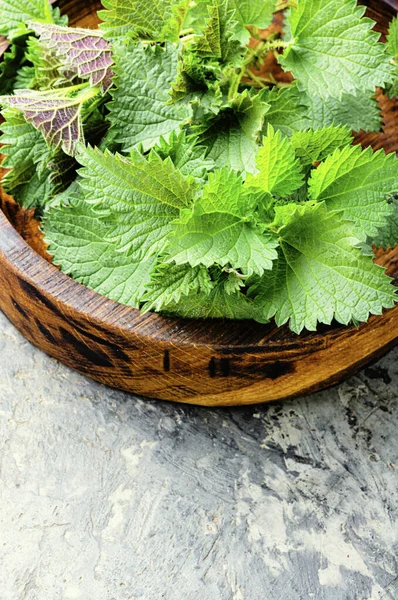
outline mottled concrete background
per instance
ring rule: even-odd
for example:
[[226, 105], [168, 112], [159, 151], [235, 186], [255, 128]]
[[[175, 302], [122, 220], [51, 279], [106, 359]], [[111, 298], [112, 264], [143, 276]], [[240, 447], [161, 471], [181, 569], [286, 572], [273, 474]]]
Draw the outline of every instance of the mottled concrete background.
[[100, 386], [71, 371], [34, 349], [0, 314], [0, 456], [1, 460], [0, 501], [0, 600], [398, 600], [398, 350], [337, 388], [295, 401], [241, 409], [211, 410], [144, 400]]

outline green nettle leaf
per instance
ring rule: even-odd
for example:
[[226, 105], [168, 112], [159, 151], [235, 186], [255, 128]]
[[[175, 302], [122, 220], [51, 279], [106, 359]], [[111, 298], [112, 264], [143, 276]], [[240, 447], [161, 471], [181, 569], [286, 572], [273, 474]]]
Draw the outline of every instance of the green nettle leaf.
[[313, 165], [316, 162], [322, 162], [337, 149], [341, 149], [352, 144], [353, 139], [350, 128], [342, 126], [329, 126], [316, 130], [308, 130], [294, 133], [291, 139], [291, 144], [297, 157], [302, 165], [306, 167]]
[[109, 231], [106, 239], [113, 242], [117, 251], [130, 253], [137, 260], [147, 260], [151, 255], [159, 252], [165, 247], [167, 237], [172, 233], [172, 223], [179, 215], [180, 209], [186, 208], [192, 203], [195, 185], [193, 179], [185, 178], [175, 167], [170, 158], [163, 161], [154, 151], [147, 159], [137, 151], [133, 151], [130, 159], [117, 155], [113, 155], [108, 152], [102, 153], [97, 149], [86, 148], [78, 160], [86, 167], [79, 172], [83, 179], [81, 184], [87, 201], [94, 206], [97, 213], [103, 215], [109, 221]]
[[98, 15], [104, 22], [100, 25], [104, 33], [110, 39], [120, 39], [124, 40], [126, 36], [135, 37], [141, 36], [156, 41], [177, 41], [189, 4], [189, 0], [102, 0], [102, 4], [107, 10], [99, 11]]
[[1, 166], [6, 169], [10, 169], [2, 179], [2, 185], [7, 192], [11, 194], [18, 203], [26, 208], [42, 208], [52, 201], [55, 195], [66, 187], [74, 175], [76, 164], [73, 158], [65, 155], [61, 152], [48, 147], [42, 135], [31, 124], [27, 123], [22, 114], [12, 109], [7, 109], [3, 114], [5, 120], [1, 126], [2, 134], [0, 141], [4, 158]]
[[178, 303], [182, 296], [187, 296], [191, 294], [210, 294], [214, 286], [207, 269], [202, 266], [193, 268], [188, 265], [180, 265], [159, 263], [155, 269], [147, 286], [148, 290], [145, 294], [142, 299], [145, 303], [145, 311], [153, 310], [158, 311], [172, 303]]
[[310, 96], [316, 95], [324, 99], [331, 97], [341, 99], [344, 92], [355, 95], [358, 90], [373, 92], [376, 87], [391, 81], [393, 76], [393, 68], [386, 55], [384, 46], [378, 42], [380, 35], [372, 30], [374, 22], [364, 17], [365, 7], [356, 6], [356, 0], [300, 0], [298, 8], [292, 8], [289, 17], [290, 28], [292, 37], [291, 43], [280, 58], [280, 62], [283, 68], [292, 72], [297, 79], [299, 89], [307, 91]]
[[4, 54], [0, 63], [0, 95], [11, 93], [13, 90], [18, 76], [18, 72], [25, 60], [26, 37], [22, 37], [11, 43], [9, 49]]
[[149, 281], [151, 272], [157, 259], [153, 256], [149, 260], [135, 262], [132, 257], [117, 251], [112, 243], [106, 240], [107, 233], [109, 228], [107, 223], [98, 216], [91, 206], [77, 195], [68, 193], [68, 206], [60, 204], [47, 213], [43, 221], [43, 227], [46, 241], [49, 245], [49, 251], [53, 258], [54, 264], [61, 266], [62, 270], [84, 285], [113, 300], [138, 308], [146, 285]]
[[[167, 252], [170, 256], [169, 260], [181, 264], [188, 263], [193, 267], [200, 265], [209, 267], [216, 263], [222, 267], [229, 264], [235, 269], [241, 269], [243, 273], [249, 275], [256, 273], [261, 275], [265, 269], [271, 269], [276, 255], [277, 240], [270, 232], [265, 233], [257, 226], [249, 221], [252, 212], [250, 191], [246, 189], [240, 176], [225, 169], [209, 175], [209, 181], [203, 189], [203, 195], [195, 204], [193, 212], [186, 211], [173, 226], [173, 234], [168, 243]], [[252, 200], [257, 201], [257, 195]]]
[[367, 92], [362, 92], [358, 90], [356, 96], [347, 94], [343, 94], [341, 101], [331, 97], [326, 100], [316, 96], [311, 96], [302, 95], [302, 101], [307, 104], [307, 112], [312, 129], [317, 129], [332, 125], [343, 125], [347, 126], [352, 130], [358, 132], [362, 130], [376, 132], [380, 131], [382, 123], [381, 116], [381, 110], [375, 97]]
[[52, 24], [28, 22], [28, 26], [40, 37], [40, 42], [54, 55], [62, 62], [63, 71], [75, 74], [81, 79], [90, 81], [91, 86], [100, 86], [105, 94], [112, 85], [113, 72], [112, 68], [113, 62], [110, 45], [104, 38], [101, 32], [86, 29], [62, 27]]
[[391, 56], [392, 63], [394, 67], [394, 77], [393, 81], [391, 85], [386, 86], [386, 92], [390, 98], [394, 98], [398, 97], [398, 16], [392, 20], [390, 25], [389, 32], [387, 38], [387, 43], [386, 45], [388, 54]]
[[339, 323], [348, 324], [351, 320], [366, 321], [370, 314], [382, 314], [382, 309], [394, 306], [395, 293], [390, 280], [384, 273], [383, 269], [373, 263], [372, 259], [362, 255], [361, 250], [354, 247], [360, 243], [349, 223], [343, 223], [338, 214], [330, 214], [322, 204], [316, 205], [307, 204], [299, 206], [288, 205], [276, 209], [280, 227], [279, 233], [280, 249], [279, 258], [273, 270], [265, 275], [252, 291], [258, 294], [255, 300], [256, 305], [263, 308], [263, 318], [268, 319], [274, 317], [278, 326], [282, 325], [289, 321], [290, 328], [298, 334], [305, 328], [312, 331], [316, 329], [318, 321], [329, 325], [334, 317]]
[[192, 115], [192, 110], [188, 105], [181, 103], [167, 104], [170, 98], [169, 92], [177, 71], [178, 50], [173, 44], [168, 44], [163, 48], [159, 46], [145, 48], [139, 44], [132, 46], [128, 49], [120, 47], [116, 50], [115, 57], [117, 78], [116, 83], [116, 89], [111, 91], [113, 99], [109, 106], [110, 114], [109, 119], [111, 123], [110, 133], [122, 147], [124, 152], [129, 153], [135, 146], [142, 145], [144, 152], [159, 143], [161, 136], [167, 138], [174, 131], [178, 132], [182, 126], [188, 122]]
[[240, 25], [239, 38], [242, 42], [247, 43], [250, 37], [250, 33], [247, 27], [252, 26], [262, 29], [267, 28], [272, 22], [273, 13], [276, 9], [276, 0], [228, 0], [228, 6], [235, 10], [235, 18]]
[[65, 73], [63, 68], [64, 66], [62, 61], [46, 48], [34, 37], [30, 37], [27, 42], [26, 60], [29, 62], [21, 68], [17, 76], [15, 84], [15, 89], [27, 89], [48, 90], [52, 88], [69, 86], [75, 78], [74, 73]]
[[98, 94], [99, 90], [95, 88], [81, 90], [77, 95], [71, 95], [69, 91], [76, 88], [64, 88], [59, 90], [51, 90], [47, 92], [38, 92], [31, 90], [22, 90], [13, 96], [0, 96], [0, 104], [20, 110], [24, 115], [26, 120], [42, 133], [48, 144], [55, 149], [62, 149], [66, 154], [74, 155], [76, 144], [84, 139], [81, 114], [84, 103], [90, 100]]
[[398, 194], [394, 194], [389, 200], [393, 211], [386, 224], [378, 230], [377, 234], [370, 240], [375, 247], [377, 248], [381, 247], [385, 249], [390, 248], [388, 247], [395, 248], [398, 244]]
[[48, 23], [57, 23], [61, 25], [67, 25], [68, 17], [61, 17], [58, 9], [53, 9], [48, 0], [1, 0], [0, 5], [0, 34], [12, 40], [27, 32], [25, 23], [30, 20]]
[[162, 312], [169, 316], [177, 316], [194, 319], [226, 319], [239, 320], [254, 319], [262, 322], [266, 322], [261, 312], [252, 300], [246, 297], [242, 292], [230, 293], [226, 290], [224, 282], [219, 282], [210, 293], [194, 293], [188, 296], [182, 296], [178, 302], [171, 303], [165, 307]]
[[233, 62], [234, 59], [241, 56], [241, 47], [240, 43], [232, 39], [236, 23], [234, 16], [234, 12], [228, 9], [227, 0], [215, 0], [210, 4], [209, 2], [209, 12], [210, 18], [206, 25], [202, 36], [199, 38], [194, 47], [196, 53], [202, 57], [208, 57], [212, 59], [217, 59], [225, 63], [229, 61]]
[[246, 172], [256, 172], [255, 161], [258, 148], [259, 134], [262, 128], [265, 115], [269, 109], [269, 105], [264, 100], [265, 93], [260, 93], [252, 97], [248, 91], [244, 91], [230, 103], [229, 107], [220, 112], [215, 118], [211, 119], [202, 126], [195, 128], [199, 136], [199, 143], [208, 149], [208, 156], [213, 159], [217, 167], [227, 166], [237, 171]]
[[312, 127], [312, 123], [308, 116], [308, 106], [303, 100], [303, 95], [299, 93], [295, 85], [279, 90], [273, 88], [264, 99], [270, 106], [265, 116], [264, 128], [265, 132], [268, 125], [272, 125], [275, 130], [281, 131], [284, 136], [291, 137], [295, 131], [300, 131]]
[[263, 140], [263, 144], [257, 155], [256, 162], [258, 173], [254, 176], [250, 174], [247, 179], [247, 185], [250, 186], [260, 188], [267, 193], [281, 197], [288, 196], [301, 187], [303, 183], [304, 177], [300, 163], [295, 154], [295, 149], [288, 139], [283, 137], [280, 131], [275, 132], [272, 126], [268, 124], [267, 135]]
[[385, 224], [387, 219], [391, 214], [391, 207], [386, 200], [387, 195], [398, 190], [398, 162], [395, 154], [385, 155], [383, 150], [373, 153], [371, 148], [362, 151], [360, 146], [351, 146], [343, 149], [338, 149], [321, 164], [317, 169], [313, 170], [309, 183], [309, 195], [311, 199], [325, 202], [328, 210], [341, 212], [345, 218], [354, 222], [357, 235], [364, 239], [377, 233], [377, 229]]
[[206, 149], [200, 146], [196, 145], [196, 138], [187, 139], [186, 131], [183, 130], [179, 133], [172, 132], [168, 141], [161, 137], [159, 144], [154, 149], [161, 159], [165, 160], [169, 157], [172, 161], [175, 167], [185, 176], [190, 176], [202, 181], [207, 178], [207, 173], [214, 168], [214, 161], [210, 158], [206, 157]]

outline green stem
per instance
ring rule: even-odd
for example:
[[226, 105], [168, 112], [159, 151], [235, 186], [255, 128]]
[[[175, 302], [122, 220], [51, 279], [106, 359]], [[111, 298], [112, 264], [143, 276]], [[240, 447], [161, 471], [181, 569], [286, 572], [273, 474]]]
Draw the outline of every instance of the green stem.
[[280, 11], [284, 10], [288, 8], [298, 8], [298, 5], [297, 0], [281, 0], [281, 1], [277, 3], [275, 11]]

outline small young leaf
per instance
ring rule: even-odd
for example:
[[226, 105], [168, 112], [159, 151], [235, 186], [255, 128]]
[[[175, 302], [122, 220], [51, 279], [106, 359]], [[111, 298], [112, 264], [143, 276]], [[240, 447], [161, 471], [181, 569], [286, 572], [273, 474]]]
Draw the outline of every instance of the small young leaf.
[[40, 37], [41, 43], [47, 47], [49, 51], [63, 61], [64, 71], [72, 72], [84, 80], [89, 79], [91, 86], [100, 86], [105, 94], [112, 85], [113, 72], [112, 68], [113, 62], [111, 48], [100, 31], [77, 28], [60, 27], [52, 24], [28, 22], [28, 26]]
[[158, 312], [163, 308], [172, 303], [178, 303], [182, 296], [187, 296], [191, 294], [210, 294], [214, 286], [207, 269], [201, 266], [193, 268], [188, 265], [180, 265], [161, 263], [155, 269], [147, 286], [148, 291], [145, 294], [142, 299], [145, 303], [144, 307], [146, 311], [154, 310]]
[[192, 115], [192, 109], [185, 104], [180, 103], [168, 104], [169, 98], [169, 92], [177, 71], [178, 49], [171, 44], [167, 44], [164, 48], [158, 46], [145, 48], [140, 45], [135, 45], [128, 48], [118, 47], [115, 56], [116, 65], [115, 70], [117, 74], [116, 89], [112, 90], [113, 99], [109, 106], [110, 114], [109, 119], [111, 123], [110, 134], [122, 145], [123, 151], [127, 153], [137, 146], [141, 144], [145, 151], [159, 143], [161, 136], [167, 138], [174, 131], [178, 132], [182, 126], [188, 122]]
[[302, 165], [307, 167], [312, 165], [316, 162], [321, 162], [324, 160], [337, 149], [341, 149], [352, 144], [353, 138], [348, 127], [340, 126], [329, 126], [316, 130], [308, 130], [294, 133], [291, 139], [291, 144], [297, 157]]
[[259, 133], [262, 128], [265, 115], [269, 109], [269, 105], [264, 100], [264, 94], [260, 93], [252, 97], [249, 92], [245, 91], [230, 103], [229, 107], [220, 112], [218, 116], [210, 120], [201, 127], [195, 128], [199, 136], [199, 144], [208, 148], [208, 156], [213, 159], [217, 166], [221, 168], [225, 166], [241, 172], [256, 172], [255, 161], [258, 148]]
[[263, 317], [268, 320], [274, 316], [278, 327], [288, 321], [291, 329], [298, 334], [305, 328], [313, 332], [319, 323], [331, 324], [333, 317], [340, 323], [347, 324], [352, 320], [366, 321], [370, 314], [382, 314], [383, 307], [388, 308], [394, 306], [395, 292], [390, 280], [379, 266], [375, 265], [370, 257], [362, 255], [361, 250], [355, 247], [360, 243], [350, 225], [341, 221], [339, 215], [328, 213], [323, 204], [315, 205], [306, 204], [299, 206], [290, 205], [276, 208], [280, 225], [280, 251], [279, 258], [273, 270], [265, 274], [259, 284], [251, 291], [251, 295], [256, 295], [255, 302], [257, 306], [263, 308]]
[[227, 0], [213, 0], [209, 5], [209, 12], [210, 18], [201, 36], [193, 47], [194, 51], [200, 56], [219, 60], [225, 63], [229, 62], [232, 63], [234, 58], [241, 56], [241, 47], [238, 41], [232, 39], [236, 23], [233, 11], [228, 10], [228, 4]]
[[361, 146], [350, 146], [343, 149], [338, 149], [323, 162], [317, 169], [313, 170], [309, 183], [309, 192], [311, 200], [324, 201], [329, 211], [340, 211], [346, 219], [352, 220], [355, 225], [357, 235], [364, 239], [377, 233], [377, 228], [382, 227], [391, 213], [391, 208], [386, 200], [386, 196], [398, 190], [398, 161], [395, 154], [385, 155], [383, 150], [373, 153], [371, 147], [362, 151]]
[[280, 62], [285, 70], [290, 70], [297, 79], [299, 89], [307, 91], [310, 97], [314, 95], [324, 99], [331, 97], [341, 99], [344, 93], [356, 95], [357, 91], [374, 92], [375, 88], [391, 81], [393, 76], [393, 68], [386, 55], [384, 46], [378, 42], [380, 35], [372, 30], [374, 22], [364, 17], [365, 7], [356, 6], [356, 0], [300, 0], [297, 8], [292, 8], [289, 19], [291, 34], [291, 44], [280, 58]]
[[300, 131], [312, 127], [312, 123], [308, 116], [308, 108], [301, 95], [298, 91], [295, 85], [288, 88], [283, 88], [279, 91], [273, 87], [263, 99], [268, 103], [270, 107], [265, 116], [264, 131], [266, 132], [268, 125], [272, 125], [275, 130], [280, 131], [287, 137], [291, 137], [295, 131]]
[[303, 184], [304, 176], [299, 162], [296, 158], [294, 148], [288, 139], [283, 137], [280, 131], [276, 132], [270, 124], [267, 130], [267, 135], [263, 140], [263, 144], [257, 155], [256, 162], [258, 173], [254, 176], [250, 174], [247, 179], [247, 185], [251, 187], [260, 188], [268, 194], [284, 197], [289, 195], [298, 189]]
[[379, 229], [376, 235], [372, 237], [370, 241], [377, 248], [381, 247], [385, 249], [390, 248], [388, 247], [395, 248], [398, 244], [398, 194], [394, 194], [389, 200], [393, 211], [391, 215], [384, 226]]
[[206, 157], [206, 149], [196, 144], [195, 138], [189, 139], [187, 137], [186, 131], [182, 130], [179, 134], [172, 132], [168, 142], [162, 137], [159, 143], [154, 149], [155, 151], [162, 160], [166, 160], [169, 156], [175, 167], [185, 176], [190, 176], [200, 180], [206, 179], [207, 173], [214, 168], [214, 161], [210, 158]]

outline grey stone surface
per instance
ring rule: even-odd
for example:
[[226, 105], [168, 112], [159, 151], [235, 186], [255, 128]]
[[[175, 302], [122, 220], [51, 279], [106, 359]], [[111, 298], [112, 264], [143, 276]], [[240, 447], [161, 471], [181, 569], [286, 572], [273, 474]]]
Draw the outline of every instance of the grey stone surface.
[[297, 400], [242, 409], [212, 410], [140, 399], [98, 385], [60, 365], [28, 344], [0, 313], [0, 461], [0, 600], [398, 600], [398, 348], [372, 367], [334, 389]]

